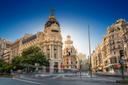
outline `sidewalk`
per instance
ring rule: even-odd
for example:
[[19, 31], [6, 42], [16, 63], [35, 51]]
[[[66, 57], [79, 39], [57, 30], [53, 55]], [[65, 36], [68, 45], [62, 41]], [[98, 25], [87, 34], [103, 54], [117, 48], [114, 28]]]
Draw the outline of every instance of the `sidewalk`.
[[[117, 77], [121, 77], [123, 75], [119, 74], [115, 74], [109, 73], [98, 72], [100, 73], [95, 73], [95, 75], [102, 76], [108, 76]], [[125, 73], [125, 77], [128, 77], [128, 73], [127, 76]]]

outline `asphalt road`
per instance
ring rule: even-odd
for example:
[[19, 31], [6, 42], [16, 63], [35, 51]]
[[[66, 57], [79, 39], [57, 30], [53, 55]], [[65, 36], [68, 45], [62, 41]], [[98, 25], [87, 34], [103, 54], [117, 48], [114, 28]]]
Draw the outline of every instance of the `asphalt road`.
[[[74, 80], [74, 79], [62, 78], [61, 76], [55, 76], [55, 77], [51, 77], [51, 78], [0, 78], [0, 85], [123, 85], [123, 84], [119, 84], [111, 81], [108, 81], [108, 78], [104, 78], [104, 80], [101, 80], [97, 78], [92, 78], [91, 80], [90, 78], [86, 78], [86, 79], [76, 79]], [[106, 82], [105, 79], [107, 80]], [[111, 79], [110, 80], [111, 80]]]
[[[19, 80], [16, 80], [11, 78], [0, 78], [0, 85], [38, 85], [33, 83], [30, 83], [30, 82], [24, 82]], [[38, 84], [39, 85], [39, 84]]]

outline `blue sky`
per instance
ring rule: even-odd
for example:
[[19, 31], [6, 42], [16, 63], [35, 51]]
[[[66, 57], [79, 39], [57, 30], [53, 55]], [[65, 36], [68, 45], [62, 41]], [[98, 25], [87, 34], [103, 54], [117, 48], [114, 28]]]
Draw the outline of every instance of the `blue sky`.
[[84, 52], [82, 53], [88, 54], [88, 45], [87, 30], [88, 24], [90, 25], [91, 33], [91, 48], [94, 49], [101, 41], [103, 37], [106, 33], [107, 27], [114, 23], [117, 19], [122, 18], [127, 20], [128, 18], [128, 11], [127, 3], [128, 5], [128, 0], [0, 0], [0, 37], [8, 39], [12, 41], [16, 40], [18, 38], [22, 37], [24, 34], [29, 33], [35, 33], [39, 31], [43, 31], [45, 22], [48, 20], [48, 16], [50, 15], [50, 11], [53, 7], [56, 11], [56, 17], [59, 22], [60, 23], [63, 37], [65, 40], [66, 35], [71, 35], [74, 42], [75, 47], [77, 48], [79, 52]]

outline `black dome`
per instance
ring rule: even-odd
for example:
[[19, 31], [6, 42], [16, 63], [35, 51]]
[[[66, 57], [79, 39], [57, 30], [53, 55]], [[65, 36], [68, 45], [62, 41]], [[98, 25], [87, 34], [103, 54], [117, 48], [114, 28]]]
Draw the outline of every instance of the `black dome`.
[[55, 23], [59, 26], [60, 26], [58, 22], [55, 18], [54, 16], [50, 16], [49, 19], [45, 24], [45, 28], [48, 27], [49, 27], [53, 24]]

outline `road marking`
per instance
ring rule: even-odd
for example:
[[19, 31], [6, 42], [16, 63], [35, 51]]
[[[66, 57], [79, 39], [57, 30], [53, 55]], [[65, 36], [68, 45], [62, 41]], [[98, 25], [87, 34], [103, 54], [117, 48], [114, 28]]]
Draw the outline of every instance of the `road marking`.
[[[22, 77], [22, 79], [26, 80], [35, 81], [33, 80], [38, 81], [44, 81], [42, 80], [30, 78], [25, 77], [27, 78], [23, 77]], [[21, 78], [21, 77], [20, 76], [20, 78]]]
[[58, 75], [56, 76], [49, 79], [56, 79], [61, 77], [61, 75]]
[[25, 82], [34, 84], [41, 85], [41, 83], [31, 81], [20, 79], [16, 78], [12, 78], [16, 80]]

